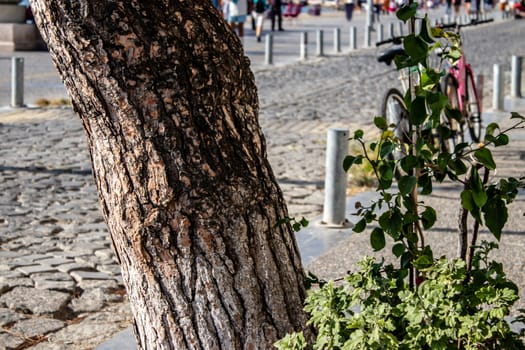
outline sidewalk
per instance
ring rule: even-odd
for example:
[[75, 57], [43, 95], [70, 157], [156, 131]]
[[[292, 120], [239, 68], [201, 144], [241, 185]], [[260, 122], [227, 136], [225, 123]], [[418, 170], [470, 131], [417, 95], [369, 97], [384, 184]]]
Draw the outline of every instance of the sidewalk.
[[[132, 349], [134, 340], [129, 331], [131, 316], [124, 294], [119, 268], [114, 259], [107, 231], [98, 207], [98, 200], [91, 176], [91, 169], [84, 133], [78, 119], [70, 109], [28, 109], [16, 110], [2, 108], [0, 115], [0, 348], [16, 348], [22, 344], [32, 350], [90, 349], [103, 342], [99, 349], [126, 350], [124, 346], [105, 342], [127, 328], [121, 339]], [[371, 120], [382, 92], [393, 80], [388, 74], [378, 74], [378, 66], [370, 63], [376, 51], [370, 49], [318, 58], [299, 64], [263, 66], [260, 55], [261, 49], [249, 30], [245, 43], [247, 52], [253, 62], [261, 102], [260, 121], [267, 140], [269, 159], [287, 201], [291, 216], [304, 216], [315, 222], [322, 209], [323, 193], [325, 134], [329, 127], [371, 128]], [[361, 257], [369, 248], [367, 236], [330, 230], [331, 243], [321, 238], [313, 225], [312, 231], [304, 230], [297, 236], [306, 267], [322, 277], [339, 276], [351, 267], [351, 258]], [[469, 37], [478, 55], [473, 57], [478, 72], [492, 69], [491, 65], [508, 53], [525, 54], [523, 47], [509, 47], [508, 43], [498, 40], [502, 32], [521, 38], [525, 27], [522, 21], [488, 27], [479, 37]], [[525, 249], [523, 213], [525, 207], [523, 193], [513, 206], [514, 210], [502, 253], [505, 264], [524, 287]], [[45, 53], [27, 53], [28, 91], [26, 101], [32, 101], [46, 93], [52, 98], [60, 97], [64, 88], [53, 89], [57, 78]], [[304, 17], [297, 25], [297, 32], [293, 28], [275, 36], [289, 39], [288, 46], [290, 62], [295, 62], [295, 36], [303, 29], [324, 29], [328, 34], [336, 22], [344, 24], [344, 13], [339, 16]], [[525, 134], [521, 131], [515, 135], [511, 147], [497, 153], [502, 163], [499, 174], [523, 174], [524, 164]], [[446, 222], [437, 226], [436, 235], [452, 232], [455, 213], [450, 203], [457, 201], [457, 192], [445, 186], [436, 192], [436, 206], [442, 209]], [[492, 112], [484, 114], [485, 120], [506, 120], [509, 113]], [[352, 221], [353, 204], [348, 204], [348, 218]], [[371, 194], [367, 193], [349, 198], [350, 202]], [[443, 239], [443, 250], [450, 250], [450, 243]], [[516, 110], [525, 112], [525, 107], [520, 104]], [[490, 87], [491, 82], [487, 77], [485, 85]], [[365, 18], [356, 16], [355, 23]], [[490, 39], [490, 46], [482, 44]]]

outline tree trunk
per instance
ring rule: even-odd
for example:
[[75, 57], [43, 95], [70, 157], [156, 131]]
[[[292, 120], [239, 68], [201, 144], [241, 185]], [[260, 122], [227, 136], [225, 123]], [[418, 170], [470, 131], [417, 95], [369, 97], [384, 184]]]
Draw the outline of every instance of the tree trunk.
[[239, 41], [208, 0], [165, 1], [121, 0], [32, 0], [37, 23], [49, 47], [52, 58], [71, 96], [74, 108], [80, 116], [87, 134], [94, 174], [102, 207], [122, 269], [135, 321], [135, 331], [140, 349], [269, 349], [274, 341], [288, 332], [303, 328], [306, 320], [302, 307], [304, 297], [303, 270], [290, 225], [276, 226], [278, 219], [288, 216], [284, 200], [267, 160], [265, 141], [258, 123], [258, 101], [254, 78]]

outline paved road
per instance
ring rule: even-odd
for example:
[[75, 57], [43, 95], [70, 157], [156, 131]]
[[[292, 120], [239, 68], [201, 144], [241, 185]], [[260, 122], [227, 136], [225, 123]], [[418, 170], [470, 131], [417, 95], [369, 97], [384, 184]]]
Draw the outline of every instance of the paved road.
[[[84, 137], [78, 118], [67, 109], [51, 109], [1, 110], [0, 118], [0, 349], [23, 346], [32, 349], [89, 349], [111, 337], [130, 324], [130, 314], [105, 227], [99, 210]], [[375, 62], [376, 49], [361, 49], [351, 53], [339, 54], [298, 64], [266, 66], [253, 54], [254, 67], [261, 103], [260, 121], [267, 139], [269, 158], [289, 205], [292, 216], [315, 217], [321, 213], [323, 197], [325, 135], [328, 127], [369, 128], [379, 99], [386, 87], [395, 84], [395, 73]], [[492, 64], [499, 63], [508, 69], [511, 54], [525, 55], [525, 47], [519, 44], [525, 36], [525, 21], [508, 21], [476, 28], [465, 33], [466, 52], [477, 71], [485, 74], [485, 107], [490, 106]], [[310, 268], [324, 276], [338, 275], [353, 263], [344, 257], [362, 255], [368, 245], [365, 235], [344, 242], [329, 254], [310, 264]], [[524, 287], [522, 272], [524, 263], [522, 234], [524, 230], [521, 218], [524, 208], [522, 196], [513, 209], [515, 214], [509, 227], [510, 239], [504, 255], [518, 258], [512, 260], [511, 272]], [[48, 92], [46, 84], [56, 78], [43, 53], [27, 53], [28, 63], [27, 71], [32, 81], [38, 82], [40, 77], [47, 91], [39, 91], [37, 82], [28, 95], [34, 98]], [[500, 152], [498, 157], [504, 164], [501, 171], [523, 176], [523, 134], [519, 134], [512, 152]], [[303, 25], [313, 27], [316, 22], [322, 28], [329, 30], [335, 22], [345, 20], [332, 15], [313, 20], [305, 19]], [[438, 207], [458, 197], [456, 191], [444, 189], [435, 199]], [[46, 98], [62, 97], [61, 87], [57, 85], [57, 90], [49, 92]], [[248, 36], [246, 43], [248, 55], [255, 42]], [[450, 231], [451, 227], [442, 224], [437, 232]], [[453, 211], [443, 211], [445, 218], [455, 217]], [[501, 114], [492, 113], [491, 118], [501, 118]]]

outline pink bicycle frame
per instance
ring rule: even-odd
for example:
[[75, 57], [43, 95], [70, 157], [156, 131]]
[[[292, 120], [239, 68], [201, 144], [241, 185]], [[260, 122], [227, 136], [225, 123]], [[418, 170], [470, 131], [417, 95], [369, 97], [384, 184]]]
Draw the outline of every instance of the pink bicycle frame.
[[458, 85], [457, 88], [459, 108], [463, 115], [466, 115], [466, 110], [465, 105], [468, 100], [467, 82], [467, 77], [469, 77], [471, 81], [469, 83], [471, 84], [472, 90], [475, 96], [475, 101], [479, 101], [479, 113], [481, 114], [482, 103], [479, 98], [477, 88], [474, 79], [473, 72], [471, 67], [467, 62], [466, 64], [465, 55], [463, 54], [456, 64], [449, 69], [449, 73], [454, 77]]

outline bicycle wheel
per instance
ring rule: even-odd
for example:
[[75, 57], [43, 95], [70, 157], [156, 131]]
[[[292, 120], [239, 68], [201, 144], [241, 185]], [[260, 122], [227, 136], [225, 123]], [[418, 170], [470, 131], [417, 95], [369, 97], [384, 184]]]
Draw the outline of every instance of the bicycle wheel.
[[[409, 131], [408, 112], [405, 105], [403, 97], [400, 91], [395, 88], [390, 88], [385, 94], [382, 100], [381, 108], [380, 112], [381, 116], [385, 117], [386, 121], [396, 137], [403, 143], [409, 143], [410, 141]], [[397, 148], [392, 154], [392, 159], [396, 160], [401, 158], [405, 153], [403, 149]]]
[[481, 138], [481, 131], [482, 127], [481, 112], [480, 105], [474, 79], [470, 70], [467, 70], [467, 74], [465, 82], [466, 84], [466, 102], [465, 107], [466, 117], [469, 129], [469, 132], [473, 142], [479, 142]]
[[[450, 153], [454, 151], [455, 146], [463, 141], [463, 122], [459, 122], [455, 119], [448, 116], [443, 113], [440, 120], [441, 124], [439, 131], [439, 139], [441, 150]], [[457, 86], [458, 86], [456, 79], [452, 75], [448, 74], [444, 80], [443, 92], [448, 97], [450, 108], [459, 111], [460, 108], [459, 103], [459, 98]]]

